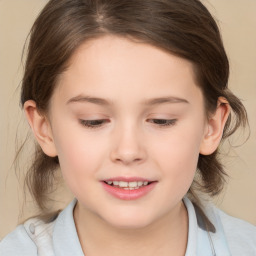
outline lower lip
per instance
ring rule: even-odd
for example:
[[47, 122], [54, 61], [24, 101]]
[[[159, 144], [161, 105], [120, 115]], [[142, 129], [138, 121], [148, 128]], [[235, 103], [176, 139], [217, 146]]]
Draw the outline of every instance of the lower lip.
[[153, 182], [146, 186], [143, 186], [137, 189], [131, 190], [127, 190], [116, 187], [114, 187], [105, 183], [106, 182], [102, 182], [103, 188], [109, 193], [113, 196], [119, 199], [126, 200], [135, 200], [140, 198], [144, 196], [150, 192], [151, 191], [152, 191], [155, 186], [157, 182]]

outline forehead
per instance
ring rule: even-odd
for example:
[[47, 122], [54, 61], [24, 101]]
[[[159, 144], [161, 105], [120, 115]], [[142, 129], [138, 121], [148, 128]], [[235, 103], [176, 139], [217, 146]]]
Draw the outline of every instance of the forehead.
[[187, 60], [175, 56], [163, 50], [148, 44], [135, 42], [128, 39], [112, 36], [106, 36], [88, 41], [80, 46], [75, 52], [69, 62], [68, 68], [61, 76], [58, 85], [58, 90], [66, 99], [77, 96], [82, 93], [116, 99], [122, 99], [127, 100], [128, 96], [132, 95], [134, 99], [144, 97], [146, 99], [154, 96], [165, 96], [165, 94], [170, 94], [175, 97], [191, 98], [193, 96], [198, 96], [200, 93], [199, 87], [197, 86], [193, 67], [193, 64]]

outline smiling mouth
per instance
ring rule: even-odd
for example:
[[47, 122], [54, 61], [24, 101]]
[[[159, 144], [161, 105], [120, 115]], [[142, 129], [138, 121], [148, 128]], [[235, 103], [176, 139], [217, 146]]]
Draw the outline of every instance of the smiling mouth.
[[144, 181], [133, 181], [129, 182], [123, 181], [104, 181], [104, 183], [108, 185], [113, 187], [122, 189], [127, 190], [132, 190], [141, 189], [139, 188], [145, 187], [149, 185], [154, 182]]
[[105, 180], [102, 181], [103, 188], [104, 188], [106, 192], [115, 197], [122, 200], [136, 200], [145, 196], [153, 190], [158, 182], [137, 177], [128, 177], [130, 178], [124, 177], [116, 177], [111, 179]]

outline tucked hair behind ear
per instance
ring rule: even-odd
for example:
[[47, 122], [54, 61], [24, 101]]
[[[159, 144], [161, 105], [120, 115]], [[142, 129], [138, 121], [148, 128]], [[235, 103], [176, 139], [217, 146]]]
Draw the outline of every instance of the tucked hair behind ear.
[[[234, 133], [239, 126], [245, 126], [247, 122], [246, 110], [241, 102], [228, 88], [229, 64], [217, 24], [205, 6], [199, 0], [50, 0], [38, 17], [31, 30], [24, 76], [22, 84], [21, 101], [22, 106], [27, 100], [34, 100], [42, 113], [47, 113], [50, 100], [60, 74], [68, 67], [68, 63], [75, 50], [86, 41], [95, 38], [108, 34], [127, 38], [131, 40], [147, 43], [163, 50], [192, 62], [194, 66], [195, 76], [204, 96], [206, 113], [208, 116], [216, 110], [217, 102], [220, 96], [225, 97], [231, 106], [232, 111], [224, 130], [223, 139]], [[58, 158], [52, 158], [45, 155], [39, 147], [26, 178], [27, 184], [31, 192], [42, 211], [46, 211], [49, 189], [54, 177], [54, 172], [58, 167]], [[198, 170], [199, 180], [195, 184], [198, 189], [215, 196], [222, 190], [226, 174], [217, 151], [207, 156], [199, 155]], [[192, 186], [189, 193], [196, 202]]]

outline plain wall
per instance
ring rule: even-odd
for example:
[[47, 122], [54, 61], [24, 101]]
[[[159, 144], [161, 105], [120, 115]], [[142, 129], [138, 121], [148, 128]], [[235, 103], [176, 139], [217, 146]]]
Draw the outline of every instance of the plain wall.
[[[251, 136], [245, 144], [229, 150], [225, 146], [225, 152], [229, 151], [229, 156], [224, 159], [230, 178], [225, 190], [215, 201], [220, 207], [230, 214], [256, 224], [256, 99], [256, 0], [208, 0], [204, 1], [218, 21], [221, 28], [225, 46], [230, 60], [231, 66], [230, 88], [241, 98], [248, 111], [251, 128]], [[23, 200], [23, 193], [18, 181], [22, 182], [22, 175], [27, 169], [21, 168], [21, 174], [16, 174], [12, 164], [15, 154], [17, 132], [21, 139], [25, 138], [28, 126], [19, 105], [19, 85], [22, 78], [23, 69], [21, 62], [22, 48], [31, 26], [38, 13], [45, 4], [46, 0], [0, 0], [0, 121], [0, 221], [0, 239], [9, 232], [14, 229], [19, 220], [30, 216], [36, 213], [33, 205], [33, 201], [28, 198], [29, 202], [24, 209], [24, 214], [21, 218], [20, 212]], [[63, 207], [72, 197], [66, 189], [62, 187], [56, 197], [58, 201], [57, 207]], [[239, 133], [231, 139], [235, 145], [241, 143], [243, 136]], [[30, 156], [31, 152], [27, 151], [25, 155]]]

